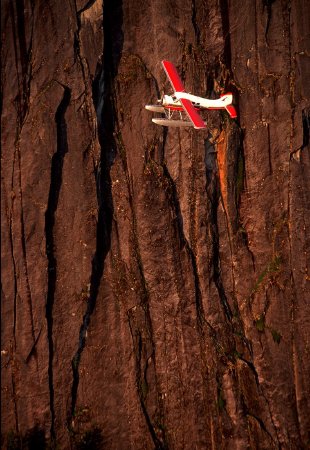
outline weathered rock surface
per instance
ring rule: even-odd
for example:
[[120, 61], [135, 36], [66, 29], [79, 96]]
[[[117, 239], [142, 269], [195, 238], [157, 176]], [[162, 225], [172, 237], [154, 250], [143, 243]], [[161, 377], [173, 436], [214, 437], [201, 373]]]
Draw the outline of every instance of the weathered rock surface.
[[[310, 359], [309, 355], [310, 317], [309, 304], [310, 176], [309, 139], [310, 118], [309, 5], [308, 0], [159, 0], [57, 1], [7, 0], [2, 2], [2, 373], [2, 448], [177, 449], [303, 449], [310, 444]], [[171, 89], [159, 62], [164, 58], [175, 62], [189, 91], [214, 98], [224, 91], [232, 91], [237, 101], [238, 120], [232, 122], [225, 113], [209, 111], [207, 132], [156, 127], [143, 107]]]

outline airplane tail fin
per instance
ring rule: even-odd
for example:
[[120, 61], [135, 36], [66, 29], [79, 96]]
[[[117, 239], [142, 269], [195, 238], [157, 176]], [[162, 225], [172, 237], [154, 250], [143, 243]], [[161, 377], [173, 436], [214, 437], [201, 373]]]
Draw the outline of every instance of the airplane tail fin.
[[225, 106], [226, 111], [228, 112], [231, 118], [235, 118], [237, 117], [237, 113], [235, 107], [232, 105], [227, 105], [229, 106]]
[[235, 118], [237, 117], [237, 113], [235, 107], [231, 104], [233, 100], [233, 96], [232, 93], [229, 92], [221, 95], [221, 100], [226, 103], [225, 108], [226, 110], [229, 114], [231, 118]]

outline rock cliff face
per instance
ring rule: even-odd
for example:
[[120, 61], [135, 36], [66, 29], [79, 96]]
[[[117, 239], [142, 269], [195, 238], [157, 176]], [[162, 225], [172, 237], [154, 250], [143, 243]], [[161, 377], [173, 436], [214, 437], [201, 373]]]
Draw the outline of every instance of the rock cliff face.
[[[60, 1], [8, 0], [2, 2], [2, 377], [2, 443], [4, 448], [113, 449], [301, 449], [310, 444], [310, 322], [309, 299], [310, 179], [309, 136], [310, 121], [309, 34], [310, 3], [306, 0], [155, 0]], [[233, 91], [239, 118], [231, 121], [225, 112], [207, 112], [208, 130], [166, 129], [154, 125], [143, 106], [172, 91], [159, 62], [164, 58], [175, 63], [188, 91], [213, 98], [225, 91]]]

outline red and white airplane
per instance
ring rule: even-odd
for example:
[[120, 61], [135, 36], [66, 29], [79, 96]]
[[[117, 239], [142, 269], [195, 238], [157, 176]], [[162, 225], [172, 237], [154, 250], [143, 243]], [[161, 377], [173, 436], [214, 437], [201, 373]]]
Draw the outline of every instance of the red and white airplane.
[[[220, 98], [214, 100], [202, 98], [185, 92], [185, 89], [175, 67], [171, 62], [164, 60], [162, 64], [175, 92], [172, 96], [166, 95], [160, 100], [158, 105], [146, 105], [145, 108], [151, 112], [165, 113], [166, 118], [153, 118], [152, 121], [158, 125], [179, 127], [180, 126], [194, 126], [195, 129], [202, 129], [206, 128], [206, 124], [201, 117], [198, 112], [207, 109], [226, 109], [232, 119], [237, 117], [236, 110], [232, 104], [233, 98], [231, 93], [222, 94]], [[185, 110], [189, 120], [184, 120], [182, 114]], [[179, 113], [178, 121], [174, 119], [175, 114]]]

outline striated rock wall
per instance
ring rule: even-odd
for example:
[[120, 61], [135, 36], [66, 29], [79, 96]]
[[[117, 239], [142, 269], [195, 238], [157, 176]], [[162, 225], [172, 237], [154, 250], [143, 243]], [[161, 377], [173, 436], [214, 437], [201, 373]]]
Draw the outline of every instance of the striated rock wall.
[[[310, 124], [309, 3], [305, 0], [154, 0], [58, 1], [6, 0], [2, 2], [2, 341], [2, 448], [117, 449], [303, 449], [310, 444], [309, 388], [310, 370], [309, 346], [310, 324], [309, 298], [310, 180], [309, 135]], [[186, 129], [165, 129], [152, 124], [151, 115], [143, 106], [172, 91], [159, 61], [167, 58], [176, 64], [188, 91], [210, 98], [231, 90], [236, 100], [238, 119], [231, 121], [225, 112], [207, 112], [208, 130], [202, 132]]]

